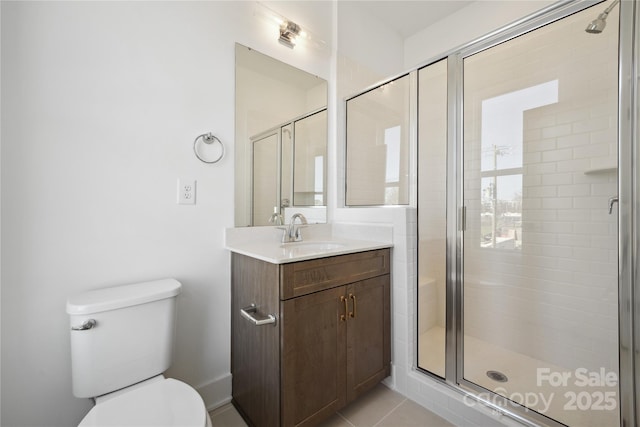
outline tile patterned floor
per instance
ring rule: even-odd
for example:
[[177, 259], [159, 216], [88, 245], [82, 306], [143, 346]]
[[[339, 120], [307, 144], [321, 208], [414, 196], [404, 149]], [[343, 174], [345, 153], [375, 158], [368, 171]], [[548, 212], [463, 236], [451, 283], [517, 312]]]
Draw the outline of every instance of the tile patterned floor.
[[[324, 423], [321, 427], [452, 427], [453, 425], [437, 415], [431, 412], [412, 401], [380, 384], [375, 388], [335, 414]], [[232, 405], [228, 404], [210, 413], [214, 427], [246, 427], [245, 423]]]

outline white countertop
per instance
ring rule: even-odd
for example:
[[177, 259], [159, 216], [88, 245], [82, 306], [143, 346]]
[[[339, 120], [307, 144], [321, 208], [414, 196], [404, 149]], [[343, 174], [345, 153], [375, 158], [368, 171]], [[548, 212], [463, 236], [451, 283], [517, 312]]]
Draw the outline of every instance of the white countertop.
[[227, 249], [233, 252], [245, 255], [275, 264], [280, 264], [339, 255], [392, 247], [392, 245], [388, 243], [354, 240], [334, 239], [319, 241], [307, 241], [287, 243], [267, 243], [263, 242], [239, 244], [235, 245], [227, 245]]
[[[232, 231], [227, 233], [225, 247], [232, 252], [248, 256], [275, 264], [281, 264], [372, 250], [392, 247], [393, 243], [381, 241], [360, 240], [338, 237], [321, 233], [308, 233], [309, 237], [300, 242], [282, 243], [277, 238], [281, 233], [271, 231], [266, 227], [259, 227], [253, 229]], [[247, 238], [247, 232], [253, 234], [252, 238]], [[245, 234], [240, 236], [238, 232]]]

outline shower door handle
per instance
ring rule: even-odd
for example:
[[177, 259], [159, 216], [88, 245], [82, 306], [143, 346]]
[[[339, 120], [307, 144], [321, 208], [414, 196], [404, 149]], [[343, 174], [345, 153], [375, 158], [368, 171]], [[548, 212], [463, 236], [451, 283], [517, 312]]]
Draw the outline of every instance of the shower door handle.
[[609, 214], [612, 214], [613, 208], [614, 203], [618, 203], [619, 201], [618, 195], [613, 197], [610, 197], [608, 201], [608, 210]]
[[463, 206], [458, 209], [458, 216], [457, 220], [458, 224], [458, 231], [466, 231], [466, 206]]

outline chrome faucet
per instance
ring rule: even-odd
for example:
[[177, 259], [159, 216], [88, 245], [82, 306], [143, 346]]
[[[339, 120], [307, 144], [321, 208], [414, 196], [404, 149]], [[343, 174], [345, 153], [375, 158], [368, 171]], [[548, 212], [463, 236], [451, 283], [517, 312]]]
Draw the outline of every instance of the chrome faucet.
[[276, 225], [282, 225], [282, 215], [278, 214], [279, 213], [274, 212], [270, 217], [268, 221], [270, 223], [272, 223]]
[[[294, 242], [298, 242], [303, 240], [301, 230], [302, 226], [307, 225], [307, 221], [303, 214], [299, 213], [292, 214], [289, 224], [289, 226], [285, 228], [285, 227], [281, 228], [284, 230], [282, 240], [283, 243]], [[296, 220], [300, 221], [299, 225], [296, 224]]]
[[274, 205], [273, 213], [270, 217], [268, 221], [270, 223], [272, 223], [278, 226], [283, 224], [283, 220], [282, 215], [278, 212], [278, 208]]

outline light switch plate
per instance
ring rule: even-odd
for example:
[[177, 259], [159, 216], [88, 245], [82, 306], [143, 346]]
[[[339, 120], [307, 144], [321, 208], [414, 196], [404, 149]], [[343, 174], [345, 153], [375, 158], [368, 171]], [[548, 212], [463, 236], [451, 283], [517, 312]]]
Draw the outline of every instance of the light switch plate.
[[190, 179], [178, 179], [177, 204], [196, 204], [196, 180]]

